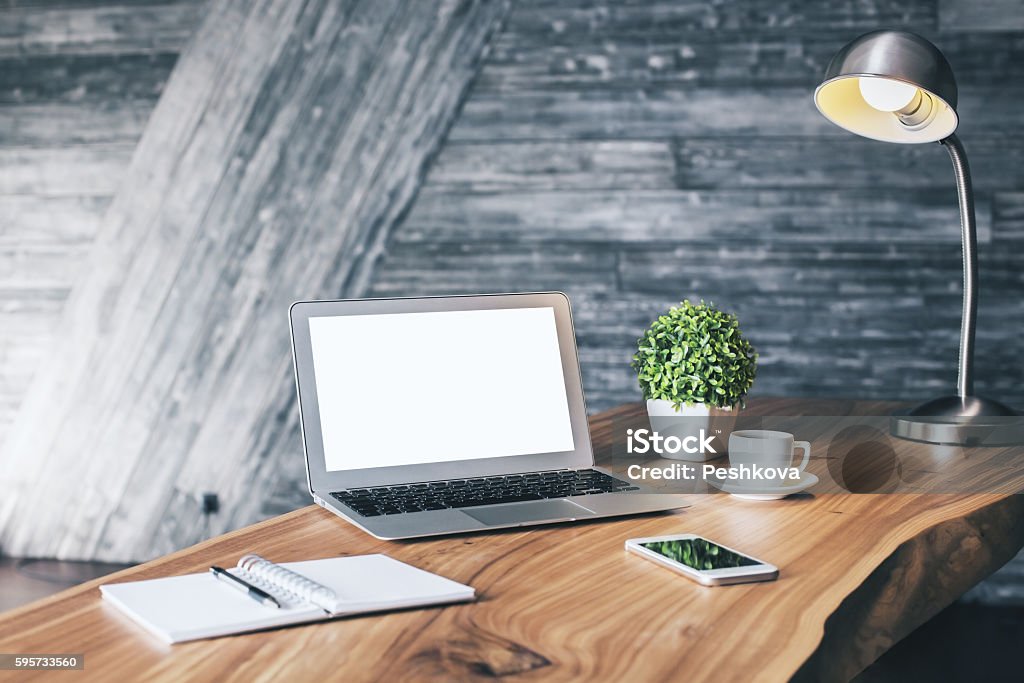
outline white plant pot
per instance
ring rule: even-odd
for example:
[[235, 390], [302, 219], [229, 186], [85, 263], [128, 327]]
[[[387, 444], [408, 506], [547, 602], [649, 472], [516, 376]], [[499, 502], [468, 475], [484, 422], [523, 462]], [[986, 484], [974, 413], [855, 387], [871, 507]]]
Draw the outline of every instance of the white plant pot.
[[703, 451], [689, 452], [680, 449], [677, 453], [664, 452], [662, 457], [693, 462], [703, 462], [717, 458], [726, 454], [729, 437], [735, 426], [739, 408], [724, 408], [710, 407], [705, 404], [683, 405], [676, 412], [672, 402], [660, 399], [647, 399], [646, 405], [652, 431], [657, 432], [662, 438], [675, 437], [684, 443], [690, 437], [689, 443], [695, 445], [710, 437], [710, 448]]

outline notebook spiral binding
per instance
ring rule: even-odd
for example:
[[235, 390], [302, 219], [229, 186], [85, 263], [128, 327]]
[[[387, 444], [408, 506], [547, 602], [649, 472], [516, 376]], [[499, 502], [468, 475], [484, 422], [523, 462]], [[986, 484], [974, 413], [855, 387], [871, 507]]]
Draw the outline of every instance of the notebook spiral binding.
[[255, 554], [248, 554], [239, 559], [237, 565], [239, 569], [263, 581], [287, 591], [307, 602], [315, 605], [330, 612], [336, 608], [337, 596], [333, 590], [321, 584], [289, 570]]

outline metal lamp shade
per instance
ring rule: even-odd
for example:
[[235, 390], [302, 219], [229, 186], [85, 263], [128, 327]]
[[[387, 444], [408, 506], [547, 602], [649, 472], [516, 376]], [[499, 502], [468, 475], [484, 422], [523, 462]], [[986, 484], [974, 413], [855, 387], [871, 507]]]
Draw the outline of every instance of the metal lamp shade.
[[[957, 102], [957, 87], [950, 64], [932, 43], [914, 33], [886, 30], [865, 34], [850, 42], [837, 53], [827, 68], [824, 80], [815, 91], [815, 102], [819, 111], [835, 124], [855, 134], [880, 141], [900, 143], [919, 143], [934, 142], [950, 136], [957, 127], [958, 119], [955, 109]], [[929, 105], [934, 108], [933, 115], [920, 125], [909, 126], [891, 111], [879, 110], [866, 101], [861, 90], [860, 78], [879, 78], [914, 85], [931, 98]]]

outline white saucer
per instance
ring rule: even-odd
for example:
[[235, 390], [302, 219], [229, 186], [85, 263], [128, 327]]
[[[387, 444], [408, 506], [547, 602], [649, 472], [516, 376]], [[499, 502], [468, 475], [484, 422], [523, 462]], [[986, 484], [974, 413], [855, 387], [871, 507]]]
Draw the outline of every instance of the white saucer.
[[800, 480], [782, 484], [767, 481], [749, 482], [709, 477], [706, 481], [715, 487], [740, 499], [764, 501], [777, 500], [802, 491], [813, 486], [819, 482], [818, 477], [812, 473], [802, 471]]

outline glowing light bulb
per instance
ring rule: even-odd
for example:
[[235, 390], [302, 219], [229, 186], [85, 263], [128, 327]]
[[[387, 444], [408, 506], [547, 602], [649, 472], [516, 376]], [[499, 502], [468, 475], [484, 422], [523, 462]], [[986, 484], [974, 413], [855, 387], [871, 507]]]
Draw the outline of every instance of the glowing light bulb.
[[875, 77], [859, 77], [859, 87], [861, 95], [868, 104], [877, 110], [891, 112], [902, 110], [913, 102], [919, 91], [916, 86], [899, 81]]

